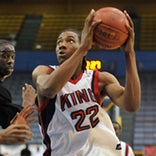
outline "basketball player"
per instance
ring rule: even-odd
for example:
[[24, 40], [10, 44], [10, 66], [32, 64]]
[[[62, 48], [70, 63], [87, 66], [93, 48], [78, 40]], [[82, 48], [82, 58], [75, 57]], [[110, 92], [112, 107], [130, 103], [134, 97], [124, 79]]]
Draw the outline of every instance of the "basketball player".
[[[121, 141], [120, 140], [123, 154], [123, 156], [135, 156], [133, 151], [130, 145], [127, 143], [123, 141]], [[111, 122], [113, 123], [113, 125], [116, 135], [119, 137], [121, 133], [122, 129], [121, 125], [116, 121]]]
[[[35, 89], [30, 85], [29, 84], [25, 84], [22, 91], [23, 105], [23, 107], [19, 105], [15, 104], [12, 103], [12, 98], [10, 93], [8, 89], [7, 89], [3, 86], [3, 82], [11, 75], [14, 69], [15, 53], [15, 49], [11, 42], [10, 42], [6, 40], [0, 40], [0, 125], [4, 129], [0, 131], [0, 144], [12, 144], [23, 143], [27, 140], [33, 139], [32, 138], [32, 132], [30, 131], [29, 124], [33, 123], [35, 121], [33, 117], [33, 119], [28, 118], [33, 115], [34, 111], [35, 111], [32, 105], [34, 102], [36, 95]], [[19, 112], [21, 113], [16, 113]]]
[[112, 101], [125, 111], [134, 112], [138, 110], [140, 105], [140, 82], [137, 71], [134, 47], [134, 29], [132, 21], [126, 11], [125, 15], [129, 21], [130, 25], [127, 25], [129, 33], [129, 37], [126, 43], [122, 48], [123, 49], [126, 61], [126, 76], [125, 87], [121, 86], [115, 77], [111, 74], [107, 72], [102, 72], [85, 69], [85, 57], [92, 46], [93, 33], [94, 29], [101, 21], [97, 21], [93, 22], [94, 12], [96, 11], [92, 10], [87, 17], [85, 21], [81, 40], [79, 39], [79, 35], [75, 32], [71, 30], [67, 30], [63, 32], [58, 36], [56, 46], [56, 53], [58, 61], [61, 65], [57, 66], [50, 65], [48, 66], [40, 65], [34, 69], [32, 76], [38, 92], [38, 106], [40, 123], [42, 128], [43, 141], [46, 146], [44, 156], [58, 156], [62, 155], [65, 156], [121, 156], [122, 152], [120, 142], [116, 135], [111, 121], [108, 115], [101, 106], [105, 96], [109, 96]]

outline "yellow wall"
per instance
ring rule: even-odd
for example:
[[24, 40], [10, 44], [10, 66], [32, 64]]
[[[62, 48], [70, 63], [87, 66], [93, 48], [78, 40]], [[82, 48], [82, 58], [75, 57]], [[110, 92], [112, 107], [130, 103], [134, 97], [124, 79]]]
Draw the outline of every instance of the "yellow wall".
[[25, 3], [24, 0], [16, 0], [17, 2], [14, 1], [10, 3], [0, 2], [0, 14], [12, 13], [19, 14], [23, 13], [26, 14], [31, 14], [38, 13], [36, 14], [49, 13], [84, 13], [88, 14], [89, 11], [93, 8], [96, 10], [102, 7], [111, 6], [116, 7], [122, 10], [125, 8], [130, 7], [132, 7], [136, 9], [139, 15], [146, 14], [155, 14], [156, 12], [155, 7], [156, 9], [156, 4], [155, 2], [151, 2], [149, 1], [143, 2], [140, 0], [136, 0], [136, 2], [129, 0], [124, 1], [122, 0], [117, 2], [105, 0], [62, 0], [58, 0], [55, 2], [49, 2], [45, 2], [46, 0], [44, 0], [42, 3], [42, 0], [38, 1], [32, 0], [27, 0]]

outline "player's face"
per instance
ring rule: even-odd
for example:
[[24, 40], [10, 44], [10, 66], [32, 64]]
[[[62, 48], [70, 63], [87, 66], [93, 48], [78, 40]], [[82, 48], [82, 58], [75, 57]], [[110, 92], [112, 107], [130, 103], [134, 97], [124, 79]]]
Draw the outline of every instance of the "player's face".
[[70, 31], [66, 31], [62, 33], [61, 33], [58, 38], [57, 40], [56, 47], [56, 53], [58, 61], [61, 64], [62, 63], [70, 57], [76, 50], [79, 46], [80, 42], [78, 36], [75, 32]]
[[13, 46], [8, 44], [4, 44], [6, 45], [0, 46], [0, 75], [1, 77], [6, 76], [10, 76], [12, 73], [14, 69], [15, 55], [15, 50]]

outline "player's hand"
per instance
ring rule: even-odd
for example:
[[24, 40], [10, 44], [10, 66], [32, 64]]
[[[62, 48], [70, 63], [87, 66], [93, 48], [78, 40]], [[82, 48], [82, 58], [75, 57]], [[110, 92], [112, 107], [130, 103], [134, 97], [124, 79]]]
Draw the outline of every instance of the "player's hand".
[[35, 103], [35, 99], [37, 95], [36, 92], [36, 91], [33, 87], [32, 85], [25, 83], [25, 86], [22, 87], [22, 96], [23, 104], [22, 102], [23, 107], [26, 107], [28, 105], [33, 105]]
[[15, 117], [11, 120], [11, 124], [21, 124], [28, 125], [34, 123], [36, 121], [36, 117], [32, 115], [36, 114], [34, 113], [36, 112], [36, 108], [34, 106], [28, 105], [19, 113], [17, 113]]
[[129, 34], [128, 33], [128, 38], [124, 45], [121, 46], [121, 50], [125, 52], [125, 53], [134, 52], [134, 42], [135, 38], [134, 25], [132, 20], [127, 12], [128, 11], [124, 11], [124, 13], [129, 22], [130, 23], [127, 23], [126, 27], [127, 27]]
[[93, 42], [93, 32], [95, 27], [101, 22], [100, 20], [98, 21], [93, 20], [95, 12], [96, 11], [92, 9], [89, 14], [86, 18], [82, 32], [81, 41], [81, 47], [83, 44], [83, 48], [86, 49], [87, 52], [90, 48], [91, 49]]
[[7, 127], [7, 128], [0, 131], [0, 144], [7, 144], [5, 145], [14, 144], [21, 144], [28, 140], [31, 140], [32, 138], [32, 132], [30, 130], [29, 126], [25, 125], [17, 125], [13, 124]]

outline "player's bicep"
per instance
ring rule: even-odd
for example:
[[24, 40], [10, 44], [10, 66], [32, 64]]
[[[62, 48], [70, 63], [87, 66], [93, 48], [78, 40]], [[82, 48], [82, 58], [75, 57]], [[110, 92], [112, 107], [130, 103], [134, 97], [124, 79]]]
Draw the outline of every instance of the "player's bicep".
[[106, 86], [106, 92], [107, 96], [109, 96], [112, 102], [117, 105], [122, 107], [124, 91], [124, 87], [123, 87], [118, 83], [113, 83]]
[[37, 88], [38, 86], [40, 88], [41, 86], [41, 88], [45, 86], [45, 84], [44, 86], [45, 82], [49, 79], [49, 74], [46, 74], [42, 75], [38, 75], [36, 81]]
[[101, 85], [100, 90], [100, 92], [104, 92], [105, 94], [103, 95], [106, 95], [111, 99], [113, 103], [118, 104], [120, 105], [124, 91], [124, 87], [121, 86], [119, 82], [115, 77], [115, 76], [109, 73], [105, 72], [101, 73], [100, 73], [99, 77], [100, 85], [101, 83], [100, 87]]

